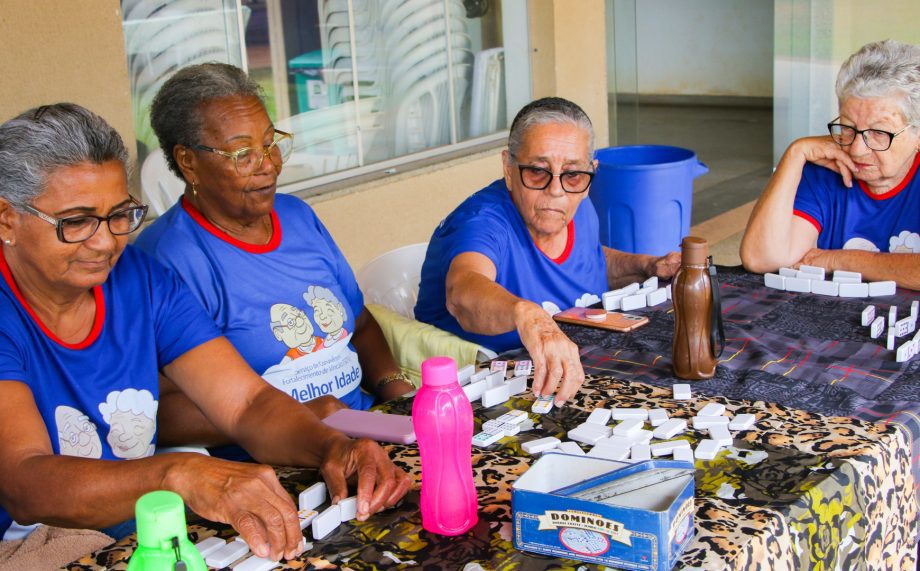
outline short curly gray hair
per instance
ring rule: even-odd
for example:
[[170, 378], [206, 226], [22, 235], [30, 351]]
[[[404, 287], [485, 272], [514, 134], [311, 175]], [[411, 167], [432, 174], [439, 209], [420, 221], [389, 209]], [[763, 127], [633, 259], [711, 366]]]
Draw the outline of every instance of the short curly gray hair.
[[214, 62], [189, 66], [180, 70], [164, 83], [152, 102], [150, 120], [170, 169], [182, 180], [183, 176], [173, 156], [173, 150], [177, 143], [189, 147], [199, 143], [203, 126], [200, 112], [203, 105], [215, 99], [230, 97], [255, 97], [261, 100], [263, 96], [261, 87], [240, 69], [232, 65]]
[[72, 103], [59, 103], [30, 109], [0, 125], [0, 197], [19, 211], [45, 192], [48, 178], [57, 169], [85, 163], [101, 164], [111, 161], [118, 161], [128, 176], [128, 151], [120, 135], [100, 116], [79, 105]]
[[839, 105], [849, 98], [895, 97], [906, 122], [913, 127], [920, 126], [920, 46], [890, 39], [866, 44], [844, 62], [839, 72], [836, 83], [836, 93]]

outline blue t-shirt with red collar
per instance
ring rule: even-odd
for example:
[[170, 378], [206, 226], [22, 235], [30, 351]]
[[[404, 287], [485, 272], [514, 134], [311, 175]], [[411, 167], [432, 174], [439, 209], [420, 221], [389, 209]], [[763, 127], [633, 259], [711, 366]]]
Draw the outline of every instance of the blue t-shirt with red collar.
[[[44, 423], [55, 454], [109, 460], [141, 458], [153, 454], [156, 444], [156, 415], [159, 397], [158, 370], [193, 348], [220, 335], [217, 329], [178, 277], [129, 244], [105, 281], [93, 290], [96, 305], [95, 318], [91, 331], [81, 343], [64, 343], [42, 323], [20, 292], [0, 250], [0, 382], [18, 381], [28, 386]], [[0, 539], [20, 539], [31, 530], [14, 524], [7, 512], [0, 505]]]
[[569, 224], [566, 247], [557, 259], [550, 258], [537, 247], [512, 199], [504, 179], [499, 179], [471, 196], [453, 211], [436, 229], [429, 244], [422, 270], [419, 294], [415, 310], [416, 319], [436, 326], [468, 340], [499, 352], [522, 346], [517, 330], [491, 336], [466, 332], [447, 310], [445, 284], [447, 273], [453, 259], [463, 252], [477, 252], [489, 258], [497, 269], [495, 282], [514, 295], [541, 305], [550, 314], [575, 306], [585, 307], [599, 301], [608, 284], [605, 259], [599, 239], [598, 217], [590, 200], [583, 200]]
[[887, 253], [920, 253], [920, 177], [917, 173], [920, 165], [920, 152], [914, 156], [913, 165], [904, 180], [894, 188], [881, 195], [873, 195], [862, 181], [850, 188], [844, 186], [841, 176], [832, 170], [810, 163], [805, 165], [794, 203], [794, 214], [810, 222], [819, 232], [817, 247], [821, 249], [856, 249]]
[[373, 397], [360, 388], [362, 370], [351, 341], [355, 328], [355, 319], [364, 309], [363, 297], [350, 267], [329, 233], [309, 206], [297, 197], [278, 194], [272, 214], [272, 237], [267, 245], [253, 245], [239, 241], [213, 225], [183, 198], [140, 234], [136, 244], [174, 271], [184, 280], [219, 328], [253, 369], [275, 387], [301, 402], [327, 395], [338, 397], [351, 408], [367, 410], [373, 403]]

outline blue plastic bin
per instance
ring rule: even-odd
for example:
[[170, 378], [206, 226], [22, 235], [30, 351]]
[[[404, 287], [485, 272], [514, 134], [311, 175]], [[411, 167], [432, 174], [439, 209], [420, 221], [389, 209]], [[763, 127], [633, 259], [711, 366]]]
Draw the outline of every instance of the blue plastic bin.
[[599, 150], [594, 154], [600, 165], [588, 194], [598, 213], [600, 224], [600, 241], [606, 246], [627, 252], [659, 255], [679, 250], [681, 239], [689, 233], [692, 201], [692, 183], [695, 178], [708, 172], [708, 167], [699, 161], [693, 151], [677, 147], [654, 145], [611, 147]]

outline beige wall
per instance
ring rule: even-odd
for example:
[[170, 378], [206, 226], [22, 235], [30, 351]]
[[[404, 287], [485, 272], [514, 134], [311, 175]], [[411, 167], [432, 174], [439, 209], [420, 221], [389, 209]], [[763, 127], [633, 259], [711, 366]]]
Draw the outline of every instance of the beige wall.
[[118, 0], [0, 0], [0, 118], [2, 122], [29, 108], [44, 104], [66, 101], [78, 103], [100, 114], [116, 128], [134, 153], [130, 95], [119, 5]]

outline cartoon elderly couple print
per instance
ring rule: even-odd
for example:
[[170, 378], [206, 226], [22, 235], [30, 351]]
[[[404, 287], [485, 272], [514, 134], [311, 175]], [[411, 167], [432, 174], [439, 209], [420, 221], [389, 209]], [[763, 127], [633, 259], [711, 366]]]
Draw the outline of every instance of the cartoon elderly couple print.
[[313, 308], [314, 320], [322, 332], [326, 334], [325, 338], [314, 335], [314, 327], [303, 310], [290, 304], [280, 303], [272, 305], [270, 309], [271, 328], [276, 339], [289, 347], [280, 362], [282, 364], [333, 345], [348, 338], [348, 332], [344, 327], [347, 317], [346, 308], [329, 289], [321, 286], [311, 285], [303, 296], [304, 300]]

